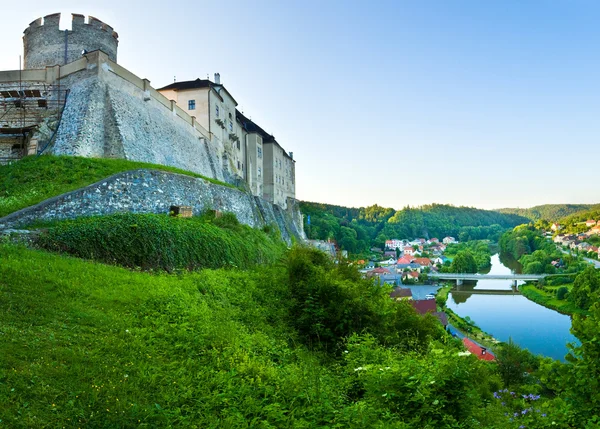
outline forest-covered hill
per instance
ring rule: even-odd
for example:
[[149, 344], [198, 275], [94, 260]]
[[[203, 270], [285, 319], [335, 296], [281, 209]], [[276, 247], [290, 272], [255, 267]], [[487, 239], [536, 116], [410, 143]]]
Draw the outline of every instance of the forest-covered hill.
[[[427, 238], [452, 236], [462, 241], [478, 239], [488, 239], [497, 240], [504, 230], [529, 221], [527, 218], [513, 214], [507, 214], [468, 207], [457, 207], [449, 205], [433, 204], [414, 208], [408, 207], [398, 210], [375, 205], [364, 208], [355, 208], [308, 202], [301, 202], [301, 211], [305, 216], [305, 230], [311, 239], [334, 239], [340, 247], [353, 253], [360, 253], [373, 246], [384, 247], [385, 240], [395, 238]], [[307, 222], [310, 215], [310, 226]]]
[[579, 212], [595, 209], [600, 211], [600, 204], [595, 205], [589, 204], [547, 204], [528, 208], [506, 208], [495, 210], [501, 213], [508, 214], [514, 214], [525, 217], [531, 220], [535, 221], [539, 220], [556, 221], [567, 216], [569, 216]]

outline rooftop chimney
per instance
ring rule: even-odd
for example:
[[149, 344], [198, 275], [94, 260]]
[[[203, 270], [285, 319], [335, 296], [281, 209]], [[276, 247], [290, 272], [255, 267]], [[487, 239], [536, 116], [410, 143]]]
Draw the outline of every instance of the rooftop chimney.
[[486, 354], [486, 349], [485, 347], [481, 347], [481, 354], [484, 355]]
[[220, 73], [215, 73], [214, 76], [214, 83], [218, 85], [220, 85]]
[[289, 152], [289, 155], [292, 160], [293, 158], [293, 152]]

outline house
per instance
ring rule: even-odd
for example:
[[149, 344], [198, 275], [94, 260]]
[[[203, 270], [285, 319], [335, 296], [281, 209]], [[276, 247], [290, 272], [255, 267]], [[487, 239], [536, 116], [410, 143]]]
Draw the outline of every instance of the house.
[[404, 244], [402, 240], [396, 239], [392, 239], [390, 240], [386, 240], [385, 245], [386, 248], [394, 250], [397, 248], [402, 248]]
[[446, 313], [437, 311], [437, 305], [435, 299], [429, 299], [427, 300], [415, 300], [411, 301], [411, 303], [415, 309], [418, 314], [424, 315], [429, 313], [438, 319], [442, 325], [446, 328], [448, 324], [448, 319]]
[[417, 271], [410, 271], [402, 274], [402, 279], [409, 279], [415, 281], [417, 281], [419, 277], [419, 272]]
[[410, 246], [405, 246], [403, 249], [403, 254], [406, 255], [410, 255], [410, 256], [414, 255], [414, 249]]
[[588, 236], [591, 235], [600, 235], [600, 225], [598, 225], [592, 228], [588, 231]]
[[397, 264], [407, 264], [407, 265], [413, 262], [414, 258], [413, 258], [409, 256], [403, 256], [397, 260]]
[[413, 300], [411, 303], [415, 309], [417, 313], [424, 315], [424, 314], [437, 312], [437, 305], [435, 299], [429, 299], [425, 300]]
[[554, 243], [558, 244], [562, 244], [565, 239], [566, 236], [564, 234], [560, 234], [556, 236], [555, 236], [553, 240]]
[[365, 266], [366, 269], [374, 269], [375, 267], [375, 262], [373, 261], [369, 261]]
[[439, 243], [439, 239], [437, 238], [433, 238], [429, 239], [428, 243], [431, 244], [435, 243]]
[[397, 274], [392, 273], [390, 274], [383, 274], [377, 277], [379, 277], [380, 284], [385, 284], [393, 286], [398, 286], [402, 285], [401, 276]]
[[587, 220], [585, 223], [588, 228], [596, 225], [597, 222], [594, 220]]
[[395, 257], [396, 255], [396, 250], [387, 250], [384, 252], [384, 256], [387, 257]]
[[391, 257], [388, 259], [380, 262], [380, 265], [385, 265], [387, 266], [396, 264], [396, 259], [395, 257]]
[[391, 298], [397, 301], [404, 300], [413, 300], [411, 288], [410, 290], [409, 288], [395, 287], [390, 294], [390, 298]]
[[414, 262], [421, 265], [423, 267], [429, 267], [433, 264], [431, 264], [431, 260], [428, 258], [415, 258]]
[[557, 223], [553, 223], [551, 226], [551, 230], [556, 232], [557, 231], [561, 230], [562, 228], [562, 226], [561, 225]]
[[578, 250], [581, 251], [587, 252], [587, 250], [592, 246], [588, 243], [586, 242], [582, 242], [578, 244], [577, 247]]
[[463, 338], [463, 343], [465, 347], [471, 354], [475, 355], [478, 359], [488, 361], [495, 361], [495, 357], [492, 353], [488, 352], [486, 348], [479, 345], [467, 338]]
[[442, 265], [447, 261], [451, 261], [447, 257], [442, 255], [442, 256], [435, 258], [433, 262], [436, 264]]
[[383, 250], [380, 248], [376, 247], [372, 247], [370, 250], [371, 252], [376, 253], [383, 253]]
[[444, 238], [443, 238], [442, 242], [445, 244], [451, 244], [456, 243], [456, 241], [454, 237], [448, 236]]
[[375, 268], [368, 273], [367, 272], [367, 277], [379, 276], [385, 274], [391, 274], [391, 271], [385, 268], [381, 267], [376, 267], [378, 268]]

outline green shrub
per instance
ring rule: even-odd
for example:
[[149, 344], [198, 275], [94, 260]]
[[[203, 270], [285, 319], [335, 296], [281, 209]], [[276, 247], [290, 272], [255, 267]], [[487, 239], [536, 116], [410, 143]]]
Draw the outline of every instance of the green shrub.
[[274, 263], [281, 255], [285, 248], [283, 242], [274, 239], [257, 230], [239, 224], [234, 215], [227, 214], [211, 223], [202, 218], [180, 218], [163, 215], [141, 214], [118, 214], [109, 216], [83, 218], [62, 222], [49, 229], [39, 240], [39, 245], [43, 248], [53, 251], [63, 252], [80, 257], [142, 270], [160, 269], [170, 272], [179, 269], [194, 270], [204, 268], [234, 267], [247, 268], [256, 265]]
[[568, 288], [564, 286], [561, 287], [556, 290], [556, 298], [560, 300], [564, 300], [566, 297], [568, 293]]

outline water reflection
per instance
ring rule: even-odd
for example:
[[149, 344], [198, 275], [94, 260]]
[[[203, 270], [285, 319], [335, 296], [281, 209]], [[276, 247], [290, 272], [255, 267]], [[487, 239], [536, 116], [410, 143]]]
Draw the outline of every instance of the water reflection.
[[[564, 361], [564, 356], [567, 352], [566, 344], [577, 340], [569, 332], [571, 324], [570, 317], [546, 308], [527, 299], [514, 290], [512, 280], [482, 280], [477, 282], [465, 282], [457, 291], [451, 292], [447, 304], [449, 308], [462, 317], [469, 316], [482, 329], [502, 341], [507, 341], [511, 336], [514, 342], [536, 354], [540, 354]], [[489, 274], [508, 274], [512, 272], [520, 272], [519, 262], [494, 254]]]

